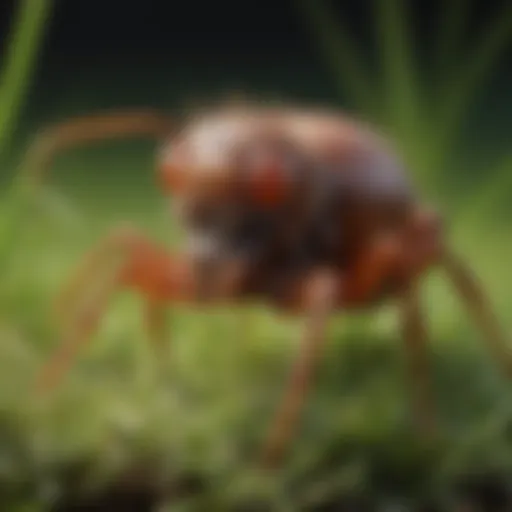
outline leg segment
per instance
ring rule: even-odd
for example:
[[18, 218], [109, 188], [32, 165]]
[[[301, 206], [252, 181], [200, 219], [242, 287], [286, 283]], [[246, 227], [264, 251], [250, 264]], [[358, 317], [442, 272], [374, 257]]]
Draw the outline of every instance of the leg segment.
[[61, 324], [65, 324], [74, 315], [77, 301], [92, 282], [98, 279], [98, 274], [105, 272], [108, 267], [116, 265], [115, 260], [124, 256], [123, 252], [127, 251], [131, 239], [138, 235], [128, 228], [117, 228], [97, 243], [82, 260], [79, 266], [67, 281], [54, 302], [53, 308], [56, 315], [57, 319]]
[[416, 283], [412, 283], [403, 291], [401, 308], [402, 316], [402, 326], [411, 382], [413, 414], [420, 432], [431, 433], [434, 427], [434, 416], [431, 392], [427, 350], [427, 334], [419, 298], [419, 291]]
[[39, 391], [46, 391], [57, 386], [75, 359], [80, 349], [88, 340], [96, 328], [107, 308], [109, 300], [118, 288], [118, 274], [114, 273], [108, 281], [103, 281], [101, 289], [94, 294], [93, 299], [86, 302], [78, 311], [74, 320], [69, 322], [67, 327], [64, 331], [63, 339], [55, 353], [43, 368], [37, 379], [36, 388]]
[[441, 264], [460, 297], [464, 303], [471, 317], [480, 329], [484, 336], [490, 350], [497, 363], [502, 366], [504, 372], [508, 377], [512, 377], [512, 355], [510, 351], [510, 346], [506, 337], [500, 326], [489, 300], [485, 295], [476, 277], [462, 261], [449, 251], [445, 251]]
[[166, 135], [170, 128], [170, 120], [165, 114], [149, 110], [140, 110], [138, 111], [129, 111], [109, 112], [74, 118], [46, 128], [38, 134], [26, 153], [21, 169], [31, 186], [37, 187], [43, 182], [45, 173], [57, 155], [67, 150], [97, 142], [125, 138], [144, 137], [158, 140]]
[[161, 343], [163, 335], [163, 323], [162, 308], [165, 301], [176, 300], [188, 300], [192, 287], [191, 274], [186, 263], [173, 258], [163, 249], [158, 247], [133, 230], [122, 229], [115, 231], [100, 242], [87, 258], [60, 298], [58, 305], [59, 314], [66, 315], [66, 323], [62, 342], [56, 353], [43, 369], [38, 380], [38, 388], [45, 389], [56, 386], [74, 360], [79, 349], [89, 338], [98, 325], [108, 306], [109, 300], [115, 293], [124, 288], [133, 288], [147, 299], [146, 317], [150, 336], [153, 341]]
[[422, 274], [438, 259], [441, 248], [440, 239], [440, 221], [435, 213], [423, 208], [417, 210], [404, 231], [383, 236], [376, 240], [371, 250], [367, 250], [347, 277], [344, 306], [371, 304], [373, 298], [377, 298], [389, 278], [401, 295], [401, 306], [403, 335], [410, 370], [411, 386], [413, 394], [413, 413], [421, 431], [428, 433], [432, 431], [434, 426], [434, 416], [430, 390], [428, 360], [426, 348], [427, 334], [421, 309], [418, 284]]
[[306, 286], [303, 305], [308, 314], [308, 319], [300, 352], [292, 370], [282, 401], [272, 425], [261, 454], [261, 461], [264, 467], [272, 468], [280, 464], [297, 427], [316, 366], [321, 355], [326, 336], [326, 328], [329, 316], [336, 304], [336, 297], [339, 287], [339, 277], [335, 274], [328, 272], [315, 275], [306, 281]]
[[372, 246], [363, 253], [361, 258], [356, 263], [347, 273], [346, 279], [343, 289], [343, 304], [345, 308], [365, 306], [370, 305], [382, 292], [386, 280], [389, 276], [400, 263], [402, 255], [402, 250], [399, 237], [392, 235], [386, 235], [377, 239]]
[[299, 289], [289, 295], [287, 303], [282, 305], [295, 312], [306, 312], [309, 320], [305, 332], [300, 353], [293, 367], [286, 391], [264, 447], [261, 460], [266, 467], [274, 467], [280, 463], [296, 429], [299, 419], [325, 339], [326, 326], [330, 313], [335, 309], [365, 306], [378, 295], [390, 273], [394, 272], [402, 263], [403, 249], [400, 238], [391, 235], [378, 238], [342, 279], [338, 273], [321, 274], [320, 278], [315, 274], [301, 282]]

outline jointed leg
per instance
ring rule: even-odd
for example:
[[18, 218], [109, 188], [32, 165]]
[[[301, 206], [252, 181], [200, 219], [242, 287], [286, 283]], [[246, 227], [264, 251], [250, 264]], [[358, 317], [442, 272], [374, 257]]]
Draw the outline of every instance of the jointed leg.
[[349, 275], [346, 282], [344, 306], [350, 306], [352, 302], [356, 304], [364, 304], [378, 293], [387, 277], [398, 270], [398, 282], [404, 284], [401, 307], [403, 335], [411, 374], [410, 374], [413, 397], [414, 416], [421, 431], [430, 432], [434, 425], [434, 415], [430, 391], [428, 361], [426, 348], [427, 334], [422, 316], [417, 285], [417, 276], [421, 275], [423, 267], [428, 265], [435, 249], [426, 243], [424, 247], [410, 246], [398, 236], [389, 235], [378, 239], [374, 244], [372, 250], [368, 250]]
[[280, 463], [292, 438], [300, 416], [326, 336], [325, 330], [329, 315], [335, 308], [362, 305], [379, 290], [390, 269], [395, 268], [401, 255], [399, 240], [386, 236], [379, 239], [356, 265], [345, 279], [338, 274], [328, 272], [319, 276], [315, 275], [305, 282], [305, 286], [300, 290], [306, 290], [305, 294], [299, 294], [298, 299], [290, 296], [292, 309], [304, 312], [308, 315], [308, 322], [305, 331], [301, 350], [292, 370], [285, 394], [273, 423], [262, 453], [262, 464], [267, 467], [274, 467]]
[[339, 289], [339, 277], [335, 274], [328, 272], [313, 276], [307, 283], [306, 293], [304, 297], [304, 305], [308, 315], [304, 336], [298, 358], [293, 367], [282, 401], [272, 425], [261, 454], [261, 461], [264, 467], [271, 468], [279, 464], [283, 457], [293, 436], [299, 420], [313, 376], [314, 371], [321, 355], [326, 336], [326, 329], [329, 316], [336, 305], [337, 294]]
[[372, 302], [374, 298], [380, 294], [384, 285], [384, 281], [389, 275], [392, 270], [396, 268], [400, 263], [402, 255], [402, 248], [400, 240], [397, 236], [390, 234], [378, 238], [362, 255], [361, 259], [357, 261], [354, 267], [347, 273], [347, 277], [342, 290], [344, 307], [367, 305]]
[[108, 112], [73, 118], [46, 128], [38, 134], [26, 153], [22, 167], [22, 171], [33, 187], [39, 186], [43, 181], [45, 173], [57, 155], [67, 150], [97, 142], [125, 138], [144, 137], [158, 140], [168, 133], [170, 126], [170, 119], [164, 114], [150, 110], [141, 110], [137, 111], [126, 111]]
[[431, 390], [427, 350], [427, 334], [421, 307], [417, 283], [411, 283], [403, 292], [401, 308], [403, 334], [410, 375], [412, 396], [412, 402], [414, 417], [420, 432], [431, 433], [434, 428], [434, 419], [433, 402], [431, 396]]
[[77, 311], [76, 317], [69, 321], [64, 332], [63, 338], [56, 352], [49, 361], [43, 368], [37, 379], [36, 385], [37, 391], [45, 391], [57, 386], [64, 374], [74, 361], [80, 349], [87, 341], [97, 327], [108, 306], [109, 301], [113, 294], [117, 291], [119, 284], [118, 280], [119, 276], [118, 272], [113, 272], [108, 281], [103, 281], [101, 289], [96, 293], [84, 304]]
[[117, 228], [108, 235], [99, 241], [84, 257], [79, 266], [69, 278], [54, 301], [53, 308], [58, 321], [62, 325], [69, 321], [74, 315], [77, 306], [77, 301], [83, 294], [90, 284], [98, 281], [99, 274], [108, 273], [108, 268], [112, 269], [120, 263], [122, 258], [126, 257], [125, 251], [127, 251], [131, 239], [137, 235], [127, 228]]
[[185, 263], [173, 260], [165, 250], [154, 245], [138, 233], [124, 229], [115, 231], [98, 244], [97, 248], [93, 250], [65, 291], [65, 303], [61, 296], [59, 311], [68, 315], [63, 340], [56, 353], [43, 370], [38, 381], [38, 386], [44, 389], [55, 386], [72, 363], [79, 349], [89, 338], [104, 314], [110, 298], [122, 288], [133, 288], [140, 292], [147, 300], [146, 318], [148, 322], [149, 334], [152, 341], [161, 343], [163, 335], [163, 318], [161, 309], [165, 300], [185, 300], [189, 298], [192, 286], [191, 273]]
[[446, 251], [441, 263], [448, 276], [465, 305], [472, 318], [482, 332], [492, 354], [496, 360], [502, 367], [505, 373], [508, 377], [512, 377], [512, 359], [511, 348], [505, 335], [501, 328], [492, 308], [489, 300], [485, 295], [476, 277], [466, 265], [452, 253]]

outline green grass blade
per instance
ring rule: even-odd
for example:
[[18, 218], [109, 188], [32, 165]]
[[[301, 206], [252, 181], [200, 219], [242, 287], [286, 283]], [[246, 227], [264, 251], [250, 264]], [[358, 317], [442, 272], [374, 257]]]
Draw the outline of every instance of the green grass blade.
[[495, 168], [485, 174], [489, 177], [484, 185], [479, 188], [476, 196], [468, 197], [461, 206], [459, 215], [466, 223], [470, 219], [478, 221], [480, 216], [489, 217], [493, 212], [495, 208], [504, 205], [510, 198], [512, 187], [512, 154], [509, 154], [501, 160]]
[[403, 0], [376, 0], [376, 18], [378, 43], [381, 51], [381, 57], [384, 86], [387, 97], [387, 115], [392, 128], [401, 136], [412, 136], [417, 137], [419, 128], [419, 88], [410, 50], [413, 46], [412, 38], [407, 27], [408, 23], [406, 10]]
[[43, 37], [47, 19], [52, 6], [52, 0], [20, 0], [18, 14], [9, 43], [0, 82], [0, 156], [4, 156], [5, 151], [15, 130], [15, 123], [30, 83], [35, 66], [38, 51]]
[[460, 130], [461, 125], [464, 120], [464, 116], [482, 84], [490, 77], [494, 68], [502, 54], [507, 48], [512, 36], [512, 3], [508, 3], [487, 30], [473, 54], [468, 58], [466, 66], [461, 70], [455, 71], [440, 104], [438, 140], [445, 147], [454, 142], [454, 137]]
[[[1, 88], [0, 105], [0, 158], [5, 157], [6, 150], [16, 129], [16, 122], [31, 81], [42, 39], [44, 35], [48, 17], [53, 4], [52, 0], [24, 0], [19, 2], [17, 17], [15, 21], [7, 48], [4, 66], [0, 79]], [[24, 222], [31, 193], [31, 188], [27, 186], [24, 179], [15, 179], [4, 200], [0, 218], [0, 268], [3, 270], [11, 249], [15, 242], [19, 228]]]
[[377, 116], [376, 93], [371, 85], [372, 80], [365, 66], [356, 43], [348, 33], [344, 24], [336, 12], [326, 0], [300, 0], [295, 4], [306, 21], [334, 76], [338, 85], [349, 97], [356, 107], [367, 114]]
[[432, 169], [435, 165], [437, 149], [433, 144], [434, 139], [430, 136], [433, 127], [424, 104], [424, 92], [420, 84], [419, 70], [415, 64], [414, 39], [411, 33], [409, 14], [405, 0], [375, 0], [375, 19], [377, 43], [379, 47], [383, 78], [383, 86], [386, 97], [386, 123], [391, 135], [395, 138], [404, 160], [416, 177], [418, 184], [427, 190], [436, 186]]

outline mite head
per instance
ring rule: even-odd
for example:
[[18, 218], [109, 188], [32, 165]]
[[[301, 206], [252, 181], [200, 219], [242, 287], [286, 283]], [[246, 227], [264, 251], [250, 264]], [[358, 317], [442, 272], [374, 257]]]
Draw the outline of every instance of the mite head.
[[[165, 190], [169, 193], [177, 217], [185, 228], [189, 243], [191, 257], [211, 272], [213, 262], [221, 262], [233, 257], [233, 249], [239, 241], [248, 237], [247, 226], [254, 226], [254, 220], [261, 217], [278, 219], [287, 205], [295, 201], [302, 189], [304, 174], [303, 164], [298, 152], [282, 137], [265, 130], [250, 131], [241, 129], [227, 133], [216, 126], [216, 130], [212, 130], [201, 139], [198, 132], [176, 140], [163, 153], [160, 169]], [[269, 230], [278, 223], [266, 223]], [[265, 239], [260, 230], [258, 236]]]

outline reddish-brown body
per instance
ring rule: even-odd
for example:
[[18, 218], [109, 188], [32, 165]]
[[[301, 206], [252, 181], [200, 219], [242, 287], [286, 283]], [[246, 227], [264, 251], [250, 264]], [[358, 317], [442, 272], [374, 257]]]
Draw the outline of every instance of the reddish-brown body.
[[[294, 269], [302, 276], [306, 266], [329, 265], [345, 271], [344, 279], [357, 278], [351, 274], [377, 238], [401, 234], [414, 219], [418, 206], [400, 162], [386, 142], [367, 127], [343, 116], [318, 111], [275, 109], [245, 109], [209, 114], [192, 120], [176, 136], [171, 137], [164, 149], [160, 163], [164, 184], [174, 200], [206, 202], [210, 205], [232, 203], [242, 198], [246, 205], [251, 203], [253, 210], [274, 208], [273, 222], [278, 245], [291, 229], [296, 235], [295, 246], [280, 246], [279, 260], [261, 262], [252, 269], [248, 281], [256, 281], [265, 295], [263, 283]], [[245, 183], [244, 164], [238, 157], [242, 150], [256, 149], [269, 141], [279, 141], [287, 151], [275, 151], [266, 165], [273, 174], [264, 175], [265, 180]], [[275, 197], [275, 201], [261, 201], [262, 194], [251, 194], [256, 189], [260, 189], [262, 184], [267, 189], [264, 199]], [[382, 289], [368, 290], [367, 299], [382, 295]], [[433, 217], [431, 229], [437, 230], [437, 222]], [[301, 255], [306, 261], [295, 261]], [[288, 203], [288, 209], [281, 208]]]
[[[145, 112], [73, 120], [43, 133], [29, 153], [29, 163], [36, 179], [57, 151], [84, 142], [137, 134], [156, 136], [164, 143], [158, 159], [159, 174], [166, 191], [180, 207], [178, 216], [188, 232], [200, 232], [201, 240], [218, 238], [217, 247], [171, 254], [132, 229], [116, 229], [101, 241], [62, 295], [60, 305], [69, 326], [62, 347], [42, 373], [41, 387], [55, 383], [100, 321], [111, 295], [125, 287], [137, 290], [147, 299], [146, 320], [151, 339], [160, 343], [163, 335], [162, 307], [178, 302], [199, 303], [206, 297], [215, 302], [264, 301], [290, 313], [306, 315], [309, 322], [286, 392], [262, 451], [263, 462], [268, 466], [279, 462], [293, 436], [321, 349], [330, 313], [372, 306], [386, 297], [395, 297], [401, 304], [403, 333], [411, 371], [414, 413], [420, 427], [427, 430], [432, 424], [425, 350], [425, 333], [418, 297], [418, 284], [426, 270], [437, 265], [445, 270], [484, 333], [494, 355], [510, 374], [512, 367], [506, 341], [475, 278], [445, 243], [438, 216], [418, 202], [398, 159], [386, 141], [365, 126], [338, 114], [309, 110], [236, 107], [197, 116], [169, 136], [167, 117]], [[102, 281], [90, 303], [76, 301], [95, 281], [95, 275]], [[263, 218], [264, 229], [255, 234], [247, 227]]]

